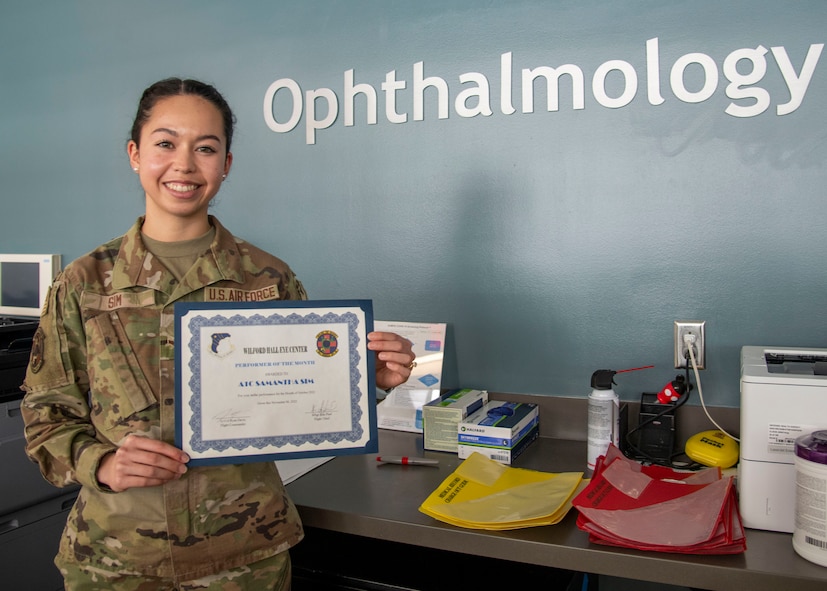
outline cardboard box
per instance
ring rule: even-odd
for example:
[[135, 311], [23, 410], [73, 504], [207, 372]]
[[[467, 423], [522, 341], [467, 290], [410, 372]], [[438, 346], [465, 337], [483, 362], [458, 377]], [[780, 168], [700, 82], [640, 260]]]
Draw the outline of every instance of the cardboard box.
[[539, 424], [535, 423], [523, 437], [519, 439], [514, 447], [510, 448], [506, 448], [490, 446], [482, 446], [470, 444], [458, 444], [458, 457], [461, 459], [467, 459], [472, 453], [477, 452], [491, 459], [501, 463], [510, 465], [516, 458], [520, 456], [523, 452], [539, 435]]
[[458, 456], [463, 459], [468, 457], [475, 451], [481, 453], [494, 460], [510, 464], [539, 435], [539, 407], [532, 403], [516, 403], [497, 401], [490, 401], [479, 410], [458, 423]]
[[457, 432], [459, 422], [480, 409], [488, 402], [488, 392], [484, 390], [466, 389], [454, 389], [446, 392], [436, 399], [425, 404], [422, 408], [424, 448], [429, 450], [457, 452], [458, 441]]

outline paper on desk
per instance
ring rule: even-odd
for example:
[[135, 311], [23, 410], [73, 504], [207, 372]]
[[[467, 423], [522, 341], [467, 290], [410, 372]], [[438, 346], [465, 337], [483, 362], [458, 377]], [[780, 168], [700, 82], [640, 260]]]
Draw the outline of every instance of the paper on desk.
[[419, 510], [441, 521], [466, 528], [492, 530], [505, 530], [556, 524], [567, 514], [571, 507], [571, 500], [584, 486], [583, 473], [550, 473], [511, 467], [492, 460], [475, 451], [422, 503]]
[[333, 456], [327, 457], [304, 458], [285, 460], [279, 460], [275, 462], [282, 480], [285, 485], [295, 480], [306, 473], [332, 459]]
[[391, 391], [377, 407], [377, 424], [379, 428], [422, 433], [422, 405], [439, 397], [442, 386], [441, 380], [445, 343], [446, 323], [423, 323], [375, 320], [373, 330], [393, 332], [411, 341], [417, 364], [407, 382]]

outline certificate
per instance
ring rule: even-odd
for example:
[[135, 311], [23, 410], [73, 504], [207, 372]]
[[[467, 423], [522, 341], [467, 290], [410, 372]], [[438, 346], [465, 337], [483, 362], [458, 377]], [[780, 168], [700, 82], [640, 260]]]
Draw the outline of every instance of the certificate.
[[367, 333], [374, 329], [371, 300], [338, 300], [334, 301], [281, 301], [246, 303], [175, 303], [176, 361], [176, 444], [189, 455], [193, 466], [378, 452], [374, 353], [367, 349]]

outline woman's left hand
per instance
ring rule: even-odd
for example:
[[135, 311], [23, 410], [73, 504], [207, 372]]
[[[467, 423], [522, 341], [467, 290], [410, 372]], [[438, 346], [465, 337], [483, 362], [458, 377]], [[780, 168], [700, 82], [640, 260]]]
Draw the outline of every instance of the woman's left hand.
[[411, 342], [397, 334], [389, 332], [374, 331], [368, 334], [368, 349], [376, 351], [376, 386], [383, 389], [388, 390], [406, 382], [415, 366], [415, 355], [412, 350]]

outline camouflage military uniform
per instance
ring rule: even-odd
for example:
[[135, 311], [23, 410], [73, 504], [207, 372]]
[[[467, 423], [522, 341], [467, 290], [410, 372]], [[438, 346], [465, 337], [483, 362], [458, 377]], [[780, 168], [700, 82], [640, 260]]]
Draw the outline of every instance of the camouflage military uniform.
[[123, 236], [113, 240], [67, 266], [54, 283], [44, 307], [23, 389], [27, 392], [22, 405], [30, 458], [38, 462], [45, 477], [57, 487], [79, 482], [83, 488], [68, 518], [56, 562], [96, 570], [192, 580], [261, 560], [288, 549], [304, 537], [300, 519], [272, 462], [190, 468], [182, 478], [157, 487], [135, 488], [116, 494], [95, 480], [99, 462], [129, 434], [135, 432], [174, 444], [174, 302], [237, 299], [307, 299], [301, 283], [284, 262], [237, 238], [211, 217], [216, 233], [209, 251], [203, 254], [180, 282], [147, 251], [140, 237], [141, 219]]

